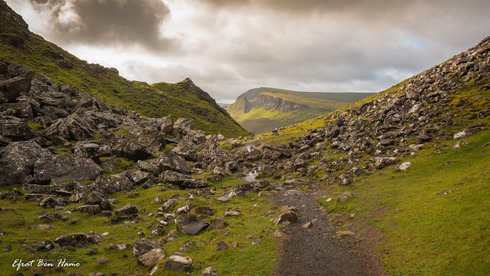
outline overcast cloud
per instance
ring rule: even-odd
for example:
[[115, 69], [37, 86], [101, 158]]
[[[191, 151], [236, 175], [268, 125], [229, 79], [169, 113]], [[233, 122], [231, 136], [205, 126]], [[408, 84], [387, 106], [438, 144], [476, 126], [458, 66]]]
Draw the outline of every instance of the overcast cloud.
[[7, 0], [8, 4], [25, 18], [31, 30], [87, 61], [118, 68], [121, 75], [129, 79], [150, 82], [178, 82], [188, 77], [219, 101], [233, 100], [240, 94], [251, 88], [266, 86], [302, 91], [380, 91], [472, 47], [489, 34], [490, 20], [490, 2], [486, 0], [349, 0], [162, 0]]

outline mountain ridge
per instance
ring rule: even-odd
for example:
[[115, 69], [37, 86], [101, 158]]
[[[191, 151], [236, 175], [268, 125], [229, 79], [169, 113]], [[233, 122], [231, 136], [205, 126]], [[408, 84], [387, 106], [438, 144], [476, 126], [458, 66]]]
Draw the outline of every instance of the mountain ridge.
[[[28, 24], [2, 0], [0, 4], [0, 46], [1, 58], [17, 64], [25, 66], [49, 77], [55, 82], [69, 84], [84, 91], [97, 96], [107, 103], [137, 111], [143, 115], [157, 117], [172, 115], [176, 118], [186, 117], [195, 121], [196, 127], [209, 133], [218, 134], [221, 130], [225, 136], [232, 137], [250, 135], [224, 111], [209, 94], [201, 89], [188, 79], [175, 84], [161, 83], [151, 84], [135, 81], [129, 81], [120, 76], [117, 68], [107, 68], [97, 64], [91, 64], [79, 59], [56, 45], [45, 40], [40, 36], [28, 31]], [[191, 98], [187, 99], [178, 96], [177, 91]], [[195, 114], [192, 110], [198, 110], [201, 114]], [[210, 121], [204, 119], [209, 117]]]
[[249, 90], [238, 97], [235, 102], [226, 108], [230, 115], [247, 129], [253, 133], [260, 133], [269, 131], [306, 120], [334, 110], [341, 106], [373, 94], [371, 93], [335, 92], [300, 92], [283, 89], [264, 87]]

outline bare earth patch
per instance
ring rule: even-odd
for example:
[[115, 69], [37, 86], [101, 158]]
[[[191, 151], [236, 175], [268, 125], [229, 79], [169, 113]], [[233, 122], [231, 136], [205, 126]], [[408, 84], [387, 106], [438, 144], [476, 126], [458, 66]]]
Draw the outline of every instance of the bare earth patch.
[[280, 249], [281, 255], [274, 275], [382, 275], [383, 271], [381, 262], [375, 258], [373, 253], [367, 254], [368, 250], [363, 249], [361, 244], [354, 244], [358, 239], [347, 236], [340, 240], [336, 238], [336, 232], [329, 224], [325, 210], [315, 202], [311, 196], [299, 191], [293, 190], [289, 190], [279, 187], [274, 196], [276, 203], [283, 206], [288, 205], [297, 207], [298, 220], [289, 224], [284, 230], [286, 236], [282, 242]]

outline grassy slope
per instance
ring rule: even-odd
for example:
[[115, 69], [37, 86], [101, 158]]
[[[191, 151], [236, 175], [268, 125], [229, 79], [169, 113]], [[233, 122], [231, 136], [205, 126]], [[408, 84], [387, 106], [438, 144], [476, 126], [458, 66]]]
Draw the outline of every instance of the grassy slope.
[[[171, 116], [175, 118], [184, 117], [193, 119], [197, 128], [213, 134], [221, 133], [229, 137], [235, 137], [249, 134], [241, 127], [230, 117], [219, 111], [207, 101], [199, 99], [194, 93], [185, 90], [182, 82], [174, 84], [162, 83], [151, 85], [140, 82], [131, 82], [119, 76], [117, 72], [97, 65], [89, 64], [79, 59], [50, 42], [46, 41], [41, 37], [30, 32], [8, 24], [0, 19], [0, 57], [14, 63], [30, 68], [51, 78], [54, 82], [59, 83], [69, 84], [83, 91], [97, 96], [102, 99], [105, 103], [134, 110], [146, 116], [153, 117]], [[20, 47], [13, 47], [6, 41], [20, 41]]]
[[[435, 148], [432, 144], [415, 155], [401, 161], [409, 161], [413, 164], [406, 172], [394, 173], [392, 165], [379, 173], [361, 177], [349, 187], [332, 187], [329, 192], [330, 196], [319, 198], [319, 202], [325, 206], [329, 212], [350, 214], [355, 212], [356, 216], [354, 223], [360, 232], [367, 227], [373, 226], [381, 230], [382, 235], [378, 251], [382, 257], [388, 272], [394, 275], [487, 275], [490, 271], [490, 255], [488, 251], [490, 244], [490, 235], [488, 215], [490, 211], [490, 170], [490, 149], [487, 143], [490, 139], [490, 131], [488, 130], [465, 139], [470, 144], [458, 149], [451, 149], [457, 141], [449, 141], [438, 148], [442, 153], [434, 154]], [[326, 197], [335, 197], [344, 190], [351, 191], [356, 195], [354, 199], [345, 203], [338, 203], [334, 200], [327, 202]], [[449, 194], [443, 195], [446, 190]]]
[[[149, 212], [155, 213], [162, 203], [155, 203], [154, 197], [159, 196], [164, 200], [177, 195], [187, 199], [180, 202], [169, 211], [174, 212], [178, 208], [190, 203], [192, 208], [200, 206], [208, 206], [213, 208], [215, 218], [222, 218], [230, 224], [224, 230], [212, 230], [208, 228], [197, 235], [191, 236], [180, 235], [177, 239], [162, 246], [168, 254], [178, 251], [185, 241], [193, 241], [197, 246], [183, 254], [192, 258], [195, 268], [191, 275], [200, 275], [201, 271], [210, 265], [225, 275], [271, 275], [277, 258], [277, 240], [270, 234], [279, 227], [274, 226], [269, 217], [264, 216], [270, 209], [276, 211], [266, 192], [260, 197], [253, 193], [237, 196], [222, 204], [215, 199], [222, 196], [222, 190], [229, 190], [232, 186], [245, 183], [234, 175], [213, 186], [217, 188], [217, 195], [203, 195], [189, 201], [189, 191], [177, 190], [161, 191], [161, 186], [155, 186], [148, 189], [139, 188], [129, 193], [116, 193], [110, 198], [117, 198], [120, 202], [113, 207], [118, 208], [130, 203], [138, 206], [142, 217], [144, 221], [135, 224], [123, 223], [112, 224], [106, 221], [107, 218], [76, 212], [69, 214], [66, 222], [56, 220], [51, 222], [36, 220], [45, 211], [37, 205], [37, 202], [24, 202], [22, 195], [16, 201], [9, 199], [0, 200], [0, 206], [6, 206], [10, 209], [1, 214], [3, 231], [10, 231], [1, 238], [0, 247], [2, 249], [12, 246], [11, 250], [0, 250], [0, 267], [7, 274], [15, 274], [15, 270], [11, 265], [16, 258], [27, 260], [49, 259], [65, 259], [69, 262], [81, 262], [80, 268], [65, 268], [65, 272], [58, 272], [53, 268], [47, 268], [43, 271], [50, 275], [66, 275], [68, 271], [87, 275], [91, 272], [98, 271], [107, 274], [117, 271], [125, 275], [148, 275], [148, 269], [137, 263], [137, 259], [132, 254], [130, 248], [121, 251], [106, 249], [112, 244], [121, 243], [132, 244], [139, 239], [136, 234], [141, 231], [149, 235], [156, 218], [147, 216]], [[53, 241], [56, 237], [70, 233], [90, 231], [107, 234], [100, 245], [93, 245], [75, 251], [59, 252], [54, 251], [46, 252], [28, 253], [19, 243], [20, 239], [25, 244], [47, 240]], [[230, 245], [232, 241], [238, 242], [238, 246], [224, 251], [215, 251], [216, 245], [220, 240]], [[235, 209], [238, 205], [241, 209], [242, 215], [235, 217], [224, 217], [224, 210]], [[28, 227], [43, 223], [53, 225], [56, 229], [42, 230]], [[165, 229], [164, 238], [171, 229], [175, 229], [175, 224], [171, 222]], [[109, 263], [99, 265], [96, 260], [103, 257], [107, 258]], [[158, 274], [172, 275], [160, 265]], [[84, 204], [68, 204], [65, 210], [69, 210]], [[20, 270], [28, 275], [41, 268], [35, 267], [26, 272]], [[99, 252], [91, 256], [87, 254], [95, 247]], [[260, 244], [252, 244], [256, 239], [260, 239]], [[78, 219], [76, 224], [67, 223]], [[14, 228], [16, 233], [10, 233]], [[54, 209], [48, 209], [50, 213]], [[166, 262], [167, 258], [160, 262]]]
[[[289, 112], [284, 112], [278, 109], [268, 110], [264, 108], [257, 108], [245, 113], [243, 99], [239, 98], [236, 102], [226, 108], [230, 115], [246, 129], [254, 133], [263, 133], [281, 127], [287, 126], [313, 118], [337, 109], [364, 96], [360, 93], [326, 93], [298, 92], [286, 90], [270, 88], [263, 88], [260, 94], [283, 99], [284, 100], [308, 106], [309, 107]], [[254, 100], [250, 100], [252, 103]]]

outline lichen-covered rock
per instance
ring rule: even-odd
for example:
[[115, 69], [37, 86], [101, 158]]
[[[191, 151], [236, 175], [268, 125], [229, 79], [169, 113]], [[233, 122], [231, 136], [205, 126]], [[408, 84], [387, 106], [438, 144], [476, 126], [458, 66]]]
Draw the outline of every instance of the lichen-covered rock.
[[138, 262], [147, 267], [152, 265], [166, 257], [166, 253], [164, 249], [162, 248], [156, 248], [149, 251], [138, 257]]
[[190, 188], [204, 188], [209, 186], [211, 184], [203, 180], [195, 178], [178, 172], [170, 171], [166, 171], [163, 176], [164, 181], [178, 186], [183, 189]]
[[116, 135], [112, 144], [112, 152], [118, 156], [125, 157], [134, 160], [144, 160], [155, 156], [149, 151], [141, 144], [139, 142]]
[[78, 181], [94, 180], [98, 175], [102, 173], [102, 169], [92, 160], [87, 158], [79, 158], [72, 155], [44, 155], [35, 162], [34, 167], [33, 174], [35, 181], [42, 183], [57, 179], [68, 179]]
[[165, 263], [164, 266], [165, 269], [170, 271], [181, 272], [192, 272], [194, 268], [192, 259], [191, 257], [176, 255], [171, 255]]
[[155, 241], [153, 241], [146, 239], [142, 239], [137, 241], [136, 241], [134, 246], [133, 247], [132, 253], [135, 257], [139, 257], [138, 258], [146, 253], [151, 251], [155, 249], [160, 249], [161, 247], [160, 243]]
[[2, 116], [0, 119], [0, 135], [13, 140], [14, 141], [23, 141], [28, 140], [34, 137], [34, 134], [31, 129], [27, 124], [25, 120], [19, 118], [8, 116]]
[[128, 204], [120, 208], [115, 211], [116, 216], [131, 216], [138, 213], [139, 211], [136, 206], [131, 204]]
[[209, 223], [202, 221], [198, 220], [196, 215], [194, 214], [184, 214], [182, 215], [181, 215], [177, 218], [176, 223], [177, 230], [184, 234], [189, 235], [193, 235], [197, 234], [202, 230], [206, 228], [209, 224]]
[[164, 153], [157, 158], [156, 165], [161, 170], [163, 171], [168, 170], [172, 170], [185, 174], [190, 174], [191, 170], [190, 166], [186, 163], [185, 159], [173, 153]]
[[59, 244], [61, 246], [66, 246], [81, 247], [85, 246], [89, 244], [99, 244], [102, 240], [102, 236], [99, 234], [95, 232], [92, 231], [87, 234], [80, 232], [64, 235], [57, 238], [56, 238], [54, 242]]
[[0, 187], [3, 186], [15, 184], [17, 182], [23, 177], [31, 174], [34, 168], [34, 165], [38, 159], [41, 159], [45, 156], [53, 156], [48, 150], [42, 148], [36, 143], [32, 141], [26, 141], [24, 142], [15, 142], [11, 143], [5, 148], [0, 161]]

